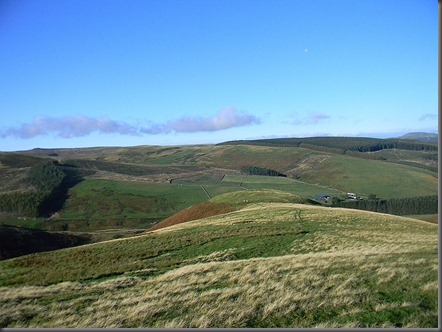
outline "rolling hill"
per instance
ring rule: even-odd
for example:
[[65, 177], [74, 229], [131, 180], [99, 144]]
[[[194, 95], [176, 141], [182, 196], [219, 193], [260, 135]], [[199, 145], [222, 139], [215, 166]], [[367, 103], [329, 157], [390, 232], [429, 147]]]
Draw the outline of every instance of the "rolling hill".
[[211, 198], [211, 204], [225, 204], [236, 208], [229, 211], [145, 233], [138, 236], [19, 257], [0, 262], [0, 326], [5, 327], [204, 327], [323, 327], [438, 327], [438, 225], [408, 218], [371, 212], [300, 204], [299, 197], [283, 191], [250, 191], [246, 192], [231, 192]]
[[433, 133], [419, 132], [415, 132], [411, 133], [408, 133], [403, 135], [397, 138], [404, 139], [408, 139], [420, 141], [425, 142], [437, 142], [438, 140], [438, 134]]
[[[353, 192], [365, 199], [372, 196], [385, 201], [397, 199], [421, 201], [427, 196], [432, 203], [438, 192], [437, 153], [437, 144], [398, 139], [338, 138], [317, 137], [230, 142], [217, 145], [175, 146], [168, 147], [152, 146], [71, 149], [37, 149], [12, 153], [0, 153], [0, 225], [24, 228], [20, 235], [31, 234], [26, 229], [38, 229], [50, 232], [66, 232], [70, 235], [82, 234], [94, 242], [133, 235], [165, 222], [179, 213], [184, 221], [186, 213], [194, 219], [209, 216], [214, 208], [211, 199], [222, 194], [232, 192], [243, 193], [250, 190], [280, 190], [313, 201], [318, 194], [328, 195], [336, 201], [345, 200], [347, 192]], [[264, 169], [273, 170], [284, 177], [250, 175], [242, 173], [243, 169]], [[415, 216], [424, 215], [426, 220], [437, 220], [437, 206], [424, 210], [407, 212]], [[219, 212], [225, 212], [228, 207], [219, 207]], [[206, 204], [202, 210], [197, 204]]]

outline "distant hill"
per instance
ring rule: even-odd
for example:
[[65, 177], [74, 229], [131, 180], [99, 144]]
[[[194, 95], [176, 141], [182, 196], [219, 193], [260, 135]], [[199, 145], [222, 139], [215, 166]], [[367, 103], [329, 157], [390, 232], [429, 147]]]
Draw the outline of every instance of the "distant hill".
[[314, 137], [298, 138], [295, 137], [291, 138], [262, 139], [252, 140], [247, 140], [227, 141], [217, 145], [249, 145], [275, 147], [295, 147], [306, 148], [326, 152], [342, 154], [374, 152], [384, 150], [393, 149], [397, 149], [415, 151], [438, 151], [437, 145], [430, 141], [422, 142], [412, 142], [397, 138], [382, 139], [378, 138], [360, 137]]
[[419, 132], [414, 132], [410, 133], [407, 133], [397, 138], [402, 139], [410, 139], [425, 142], [438, 142], [438, 134], [433, 133]]
[[[12, 218], [17, 227], [17, 216], [48, 218], [56, 212], [59, 220], [69, 221], [69, 230], [73, 230], [71, 221], [80, 220], [97, 223], [112, 219], [112, 223], [120, 222], [123, 228], [128, 223], [137, 220], [144, 225], [135, 228], [151, 227], [153, 222], [159, 222], [190, 206], [205, 202], [210, 198], [222, 193], [252, 189], [282, 189], [295, 194], [312, 198], [317, 194], [338, 195], [342, 192], [354, 192], [362, 196], [372, 194], [383, 199], [437, 195], [438, 143], [398, 139], [383, 139], [352, 137], [312, 137], [308, 138], [287, 138], [264, 140], [227, 142], [217, 145], [163, 147], [143, 146], [135, 147], [45, 150], [35, 150], [19, 153], [0, 153], [0, 212], [7, 214], [4, 219]], [[288, 181], [280, 179], [269, 179], [250, 182], [250, 177], [227, 181], [226, 175], [239, 175], [243, 167], [273, 170], [285, 175]], [[41, 179], [49, 179], [55, 174], [65, 175], [61, 183], [51, 195], [41, 195], [31, 180], [35, 170]], [[46, 185], [48, 181], [37, 181]], [[331, 191], [324, 192], [324, 186]], [[142, 221], [150, 220], [149, 225]]]

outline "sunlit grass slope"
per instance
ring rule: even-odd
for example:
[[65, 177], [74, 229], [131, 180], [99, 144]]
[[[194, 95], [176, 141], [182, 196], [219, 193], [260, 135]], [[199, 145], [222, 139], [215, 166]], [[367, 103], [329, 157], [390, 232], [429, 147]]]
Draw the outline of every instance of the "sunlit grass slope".
[[303, 177], [303, 180], [308, 182], [331, 186], [336, 189], [348, 192], [354, 192], [367, 195], [371, 193], [384, 198], [392, 198], [418, 196], [433, 195], [437, 195], [438, 191], [438, 182], [437, 173], [418, 168], [375, 160], [367, 160], [351, 157], [339, 155], [331, 155]]
[[341, 196], [344, 192], [328, 187], [319, 185], [312, 184], [286, 177], [265, 176], [255, 175], [226, 175], [222, 181], [227, 183], [232, 182], [241, 183], [242, 188], [253, 190], [262, 189], [260, 190], [269, 189], [274, 189], [291, 193], [305, 197], [309, 197], [313, 198], [318, 194], [326, 194], [330, 196]]
[[183, 210], [160, 222], [151, 227], [148, 231], [156, 230], [167, 227], [190, 221], [227, 213], [238, 210], [250, 203], [257, 202], [280, 202], [303, 203], [304, 199], [299, 196], [284, 192], [273, 190], [257, 190], [255, 191], [240, 191], [223, 194], [215, 197], [206, 202], [195, 205]]
[[437, 225], [413, 219], [362, 211], [312, 206], [297, 203], [288, 193], [248, 192], [249, 196], [239, 196], [245, 192], [238, 192], [211, 199], [219, 203], [236, 202], [243, 204], [238, 210], [169, 227], [140, 236], [21, 257], [0, 262], [0, 326], [6, 327], [437, 327], [438, 260]]

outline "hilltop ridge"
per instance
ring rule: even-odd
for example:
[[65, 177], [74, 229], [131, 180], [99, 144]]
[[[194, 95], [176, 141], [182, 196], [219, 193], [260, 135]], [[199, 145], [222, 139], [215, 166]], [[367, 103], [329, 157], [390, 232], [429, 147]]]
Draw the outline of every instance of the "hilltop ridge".
[[420, 141], [425, 142], [438, 142], [438, 134], [436, 133], [416, 132], [411, 132], [398, 137], [400, 139], [408, 139]]

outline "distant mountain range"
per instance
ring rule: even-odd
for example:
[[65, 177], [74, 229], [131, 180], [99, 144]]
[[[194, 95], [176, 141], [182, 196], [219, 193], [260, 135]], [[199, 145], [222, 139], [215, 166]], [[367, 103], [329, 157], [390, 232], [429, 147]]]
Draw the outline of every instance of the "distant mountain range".
[[438, 134], [433, 133], [419, 132], [411, 132], [413, 133], [408, 133], [396, 138], [403, 139], [409, 139], [421, 141], [426, 142], [438, 142]]

